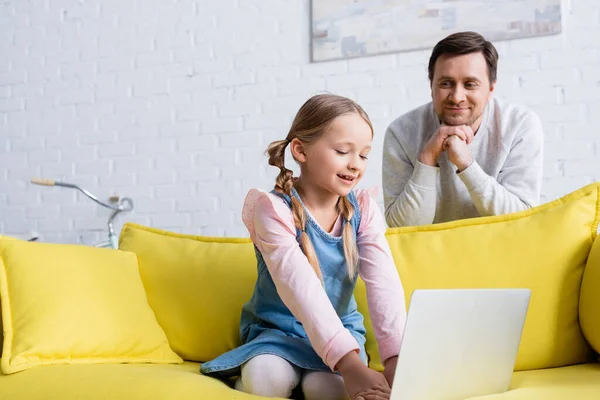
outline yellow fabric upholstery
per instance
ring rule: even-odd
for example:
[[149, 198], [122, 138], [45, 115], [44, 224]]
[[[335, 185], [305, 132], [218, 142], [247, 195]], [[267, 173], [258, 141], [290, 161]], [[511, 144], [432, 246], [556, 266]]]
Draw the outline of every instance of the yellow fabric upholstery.
[[357, 303], [358, 310], [364, 317], [365, 328], [367, 329], [365, 347], [368, 357], [369, 368], [379, 371], [383, 371], [384, 368], [381, 362], [380, 356], [376, 339], [374, 335], [371, 318], [368, 312], [368, 308], [365, 283], [359, 278], [357, 282], [354, 295]]
[[[522, 213], [422, 227], [389, 230], [387, 234], [408, 298], [415, 288], [471, 287], [530, 287], [533, 294], [517, 365], [520, 369], [539, 368], [543, 365], [562, 365], [598, 359], [585, 341], [578, 320], [578, 307], [584, 332], [590, 342], [596, 347], [598, 296], [592, 289], [598, 288], [599, 239], [592, 245], [598, 225], [600, 184], [593, 184], [556, 201]], [[140, 273], [150, 304], [177, 352], [189, 359], [209, 359], [236, 346], [239, 340], [238, 330], [241, 306], [251, 295], [256, 277], [256, 262], [252, 245], [248, 239], [212, 238], [176, 234], [127, 223], [121, 235], [121, 246], [138, 254]], [[223, 382], [199, 374], [199, 363], [187, 362], [178, 365], [140, 364], [52, 365], [28, 369], [17, 374], [0, 375], [0, 398], [37, 399], [174, 399], [259, 399], [231, 389]], [[600, 396], [600, 363], [594, 363], [554, 368], [519, 371], [514, 374], [510, 390], [506, 393], [469, 399], [474, 400], [598, 400]], [[381, 367], [368, 311], [364, 283], [359, 280], [355, 295], [367, 327], [367, 349], [372, 367]], [[0, 257], [5, 249], [0, 238]]]
[[[514, 214], [458, 221], [434, 225], [390, 229], [386, 234], [404, 286], [407, 305], [413, 290], [420, 288], [503, 288], [508, 287], [531, 288], [532, 295], [515, 369], [522, 370], [556, 367], [586, 362], [593, 358], [593, 354], [581, 331], [578, 318], [580, 286], [586, 261], [598, 227], [598, 211], [600, 184], [591, 184], [560, 199], [529, 210]], [[377, 350], [371, 328], [368, 324], [368, 353], [372, 355], [372, 367], [379, 368]], [[365, 301], [361, 296], [359, 302]]]
[[[261, 398], [233, 390], [217, 379], [205, 377], [199, 374], [199, 364], [190, 362], [177, 365], [143, 365], [139, 364], [123, 365], [60, 365], [35, 368], [8, 376], [0, 374], [0, 399], [46, 400], [50, 399], [73, 400], [137, 400], [196, 400], [200, 399], [237, 400], [252, 400]], [[600, 364], [586, 364], [552, 369], [517, 372], [513, 375], [510, 391], [500, 394], [473, 398], [468, 400], [598, 400], [600, 391]]]
[[586, 364], [557, 368], [517, 372], [513, 374], [510, 390], [504, 393], [473, 398], [468, 400], [596, 400], [600, 398], [600, 363]]
[[4, 338], [3, 329], [2, 317], [1, 316], [2, 303], [0, 301], [0, 357], [2, 357], [2, 351]]
[[174, 363], [182, 361], [169, 347], [166, 337], [148, 304], [139, 274], [135, 253], [82, 246], [33, 243], [17, 240], [0, 240], [0, 296], [2, 300], [2, 316], [5, 334], [1, 366], [4, 373], [13, 373], [40, 365], [90, 363]]
[[589, 256], [583, 278], [580, 301], [580, 323], [584, 334], [587, 340], [598, 353], [600, 353], [600, 238], [596, 238]]
[[148, 301], [165, 332], [174, 351], [186, 360], [195, 361], [207, 361], [240, 345], [239, 328], [242, 305], [251, 298], [257, 275], [254, 248], [249, 239], [219, 238], [183, 235], [126, 223], [121, 233], [120, 248], [134, 252], [138, 257], [141, 277], [148, 297]]
[[138, 400], [256, 400], [262, 397], [248, 395], [230, 388], [224, 383], [216, 379], [199, 375], [199, 364], [188, 362], [177, 365], [74, 365], [66, 366], [60, 365], [35, 368], [11, 376], [0, 375], [0, 399], [45, 400], [51, 399], [70, 400]]
[[[1, 315], [1, 312], [2, 306], [0, 301], [0, 357], [2, 356], [3, 340], [4, 340], [3, 327]], [[17, 239], [7, 236], [0, 235], [0, 247], [1, 245], [1, 241], [4, 240], [17, 240]]]

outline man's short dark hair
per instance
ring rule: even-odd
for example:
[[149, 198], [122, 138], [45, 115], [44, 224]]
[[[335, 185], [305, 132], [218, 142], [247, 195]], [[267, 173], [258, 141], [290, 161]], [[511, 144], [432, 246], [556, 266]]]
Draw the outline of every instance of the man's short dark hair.
[[443, 54], [460, 55], [481, 52], [486, 60], [490, 84], [495, 83], [497, 76], [497, 65], [499, 57], [496, 48], [479, 33], [466, 31], [453, 34], [449, 36], [437, 43], [433, 50], [429, 61], [428, 72], [430, 82], [432, 82], [434, 74], [435, 64], [438, 58]]

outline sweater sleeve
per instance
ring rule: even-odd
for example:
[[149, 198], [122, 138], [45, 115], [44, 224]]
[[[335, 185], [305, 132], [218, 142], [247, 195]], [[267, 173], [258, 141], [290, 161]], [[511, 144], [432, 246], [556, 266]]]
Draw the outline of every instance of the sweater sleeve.
[[352, 335], [343, 325], [328, 297], [321, 283], [296, 240], [296, 230], [291, 211], [279, 197], [252, 189], [247, 195], [242, 213], [243, 220], [250, 233], [251, 239], [261, 253], [281, 299], [291, 312], [302, 324], [315, 351], [333, 371], [341, 358], [349, 352], [359, 350], [358, 344]]
[[510, 213], [524, 210], [539, 205], [543, 167], [543, 131], [541, 122], [535, 113], [528, 113], [519, 126], [513, 143], [506, 160], [498, 176], [497, 180], [486, 174], [478, 163], [474, 161], [470, 166], [458, 174], [460, 178], [467, 188], [475, 206], [482, 216], [490, 216]]
[[359, 274], [366, 284], [368, 307], [380, 353], [382, 362], [399, 354], [404, 327], [406, 320], [406, 306], [403, 288], [385, 235], [385, 226], [381, 213], [374, 200], [365, 192], [360, 192], [358, 198], [362, 216], [357, 238], [357, 242], [360, 258]]
[[417, 161], [413, 165], [393, 130], [400, 128], [390, 125], [385, 135], [383, 148], [382, 181], [384, 195], [385, 215], [388, 226], [393, 227], [424, 225], [433, 223], [435, 217], [437, 197], [437, 183], [439, 175], [439, 168], [428, 166]]

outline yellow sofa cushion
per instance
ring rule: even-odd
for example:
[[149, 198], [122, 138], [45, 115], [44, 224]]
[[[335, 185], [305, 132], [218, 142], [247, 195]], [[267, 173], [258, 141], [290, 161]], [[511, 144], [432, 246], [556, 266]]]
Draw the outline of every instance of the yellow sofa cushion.
[[142, 364], [128, 365], [59, 365], [31, 369], [15, 375], [0, 375], [0, 399], [45, 400], [49, 399], [72, 400], [182, 400], [257, 400], [261, 397], [246, 394], [228, 387], [226, 383], [213, 378], [202, 376], [199, 372], [199, 364], [190, 362], [176, 365], [146, 365]]
[[[3, 328], [1, 313], [1, 308], [2, 310], [1, 304], [1, 300], [0, 303], [0, 357], [2, 356], [3, 340], [4, 339]], [[17, 239], [7, 236], [0, 235], [0, 240], [17, 240]]]
[[167, 339], [148, 304], [139, 274], [135, 253], [83, 246], [34, 243], [16, 240], [0, 240], [0, 292], [5, 337], [1, 367], [5, 374], [21, 371], [35, 366], [55, 364], [100, 363], [175, 363], [183, 361], [169, 348]]
[[494, 395], [483, 396], [467, 399], [470, 400], [564, 400], [568, 399], [579, 400], [595, 400], [600, 398], [600, 363], [590, 363], [585, 364], [556, 368], [514, 372], [511, 382], [510, 388], [507, 392]]
[[[524, 370], [555, 367], [587, 362], [593, 358], [593, 353], [583, 336], [578, 319], [579, 295], [584, 267], [598, 227], [598, 211], [600, 184], [595, 183], [580, 189], [562, 198], [522, 212], [506, 215], [465, 220], [433, 225], [388, 229], [387, 236], [404, 287], [407, 305], [414, 289], [457, 288], [503, 288], [508, 287], [531, 288], [532, 296], [516, 364], [516, 370]], [[371, 356], [370, 366], [380, 370], [379, 356], [369, 320], [367, 323], [367, 351]], [[365, 288], [359, 286], [357, 299], [360, 308], [365, 309], [365, 296], [359, 292]]]
[[1, 312], [2, 308], [2, 304], [0, 300], [0, 357], [2, 357], [2, 351], [4, 339], [3, 326]]
[[[190, 362], [177, 365], [145, 365], [141, 364], [123, 365], [58, 365], [31, 369], [18, 374], [8, 375], [0, 375], [0, 399], [15, 399], [38, 400], [56, 399], [67, 400], [149, 400], [195, 400], [204, 399], [235, 400], [257, 400], [263, 398], [235, 391], [219, 380], [198, 374], [199, 364]], [[509, 391], [495, 395], [472, 398], [467, 400], [597, 400], [600, 392], [600, 364], [586, 364], [559, 368], [518, 372], [514, 373]]]
[[580, 302], [580, 323], [584, 334], [587, 340], [598, 353], [600, 353], [600, 238], [596, 238], [587, 262], [582, 284]]
[[239, 238], [218, 238], [178, 234], [129, 223], [123, 227], [120, 238], [120, 248], [137, 254], [141, 276], [148, 297], [148, 301], [165, 332], [174, 351], [186, 360], [205, 362], [240, 345], [239, 328], [242, 305], [250, 299], [257, 276], [254, 248], [250, 240]]

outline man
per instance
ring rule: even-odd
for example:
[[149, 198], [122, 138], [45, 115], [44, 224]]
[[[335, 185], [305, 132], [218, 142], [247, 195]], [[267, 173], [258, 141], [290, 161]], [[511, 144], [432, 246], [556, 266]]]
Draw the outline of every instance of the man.
[[390, 227], [421, 225], [474, 217], [496, 215], [520, 211], [537, 205], [539, 201], [542, 175], [543, 141], [542, 125], [538, 117], [526, 108], [501, 101], [492, 96], [495, 87], [498, 55], [494, 46], [475, 32], [462, 32], [448, 36], [434, 47], [428, 67], [432, 101], [398, 118], [389, 125], [384, 141], [383, 168], [383, 184], [386, 221]]

